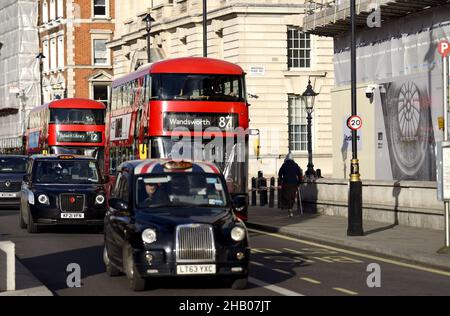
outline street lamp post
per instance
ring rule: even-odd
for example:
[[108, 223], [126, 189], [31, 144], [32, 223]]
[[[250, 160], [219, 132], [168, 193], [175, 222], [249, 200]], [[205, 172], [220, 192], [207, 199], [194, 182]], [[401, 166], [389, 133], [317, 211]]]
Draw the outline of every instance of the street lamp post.
[[43, 84], [43, 59], [46, 58], [42, 52], [40, 52], [36, 57], [38, 60], [39, 58], [39, 62], [40, 80], [40, 92], [41, 102], [43, 105], [44, 101]]
[[151, 13], [150, 15], [151, 10], [149, 8], [143, 20], [145, 22], [146, 22], [147, 41], [147, 53], [148, 63], [151, 63], [151, 23], [156, 21], [151, 17]]
[[[349, 187], [348, 210], [348, 225], [347, 236], [364, 236], [362, 221], [362, 184], [359, 169], [359, 163], [357, 147], [357, 139], [358, 135], [357, 130], [353, 130], [352, 135], [352, 152], [351, 171]], [[355, 0], [350, 0], [351, 26], [351, 107], [352, 117], [357, 115], [357, 78], [356, 65], [357, 67], [356, 59], [357, 55], [356, 50], [356, 5]]]
[[316, 174], [314, 167], [312, 153], [312, 113], [314, 110], [314, 106], [315, 98], [318, 94], [313, 89], [309, 79], [307, 88], [302, 95], [302, 101], [306, 110], [307, 114], [307, 135], [308, 157], [308, 162], [307, 169], [304, 175], [308, 178], [314, 178]]

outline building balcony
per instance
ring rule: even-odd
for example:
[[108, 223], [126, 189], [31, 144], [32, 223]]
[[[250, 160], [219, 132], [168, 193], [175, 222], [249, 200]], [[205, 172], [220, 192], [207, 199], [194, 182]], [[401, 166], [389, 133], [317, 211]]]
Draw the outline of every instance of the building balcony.
[[[305, 0], [305, 15], [303, 28], [310, 33], [316, 35], [333, 37], [341, 33], [349, 32], [351, 19], [350, 12], [350, 0]], [[380, 5], [382, 22], [384, 22], [411, 14], [426, 10], [430, 8], [447, 4], [448, 0], [379, 0], [378, 3]], [[374, 9], [373, 5], [375, 2], [371, 0], [356, 0], [357, 24], [358, 27], [367, 27], [367, 19]]]

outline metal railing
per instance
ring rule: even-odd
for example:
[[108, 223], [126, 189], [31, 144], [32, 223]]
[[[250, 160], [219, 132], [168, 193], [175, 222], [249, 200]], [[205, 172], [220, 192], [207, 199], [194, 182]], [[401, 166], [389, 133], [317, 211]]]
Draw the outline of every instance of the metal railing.
[[[261, 177], [258, 178], [254, 177], [251, 179], [250, 200], [250, 206], [256, 206], [273, 208], [278, 207], [276, 208], [281, 208], [281, 197], [282, 193], [281, 190], [280, 179], [277, 179], [274, 177], [269, 178]], [[301, 195], [300, 185], [297, 191], [296, 198], [297, 211], [303, 214], [303, 209]]]
[[325, 8], [336, 7], [340, 4], [344, 2], [346, 0], [306, 0], [305, 3], [305, 15], [312, 15], [318, 11], [322, 10]]

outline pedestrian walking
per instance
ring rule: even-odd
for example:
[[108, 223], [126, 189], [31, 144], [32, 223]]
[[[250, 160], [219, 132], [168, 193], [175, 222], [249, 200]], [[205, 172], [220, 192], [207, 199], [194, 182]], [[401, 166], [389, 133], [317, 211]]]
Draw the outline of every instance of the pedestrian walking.
[[279, 171], [278, 176], [281, 182], [281, 209], [288, 209], [288, 217], [293, 217], [293, 207], [298, 188], [302, 180], [302, 170], [299, 166], [293, 159], [292, 153], [289, 153], [286, 157], [285, 161], [281, 167]]

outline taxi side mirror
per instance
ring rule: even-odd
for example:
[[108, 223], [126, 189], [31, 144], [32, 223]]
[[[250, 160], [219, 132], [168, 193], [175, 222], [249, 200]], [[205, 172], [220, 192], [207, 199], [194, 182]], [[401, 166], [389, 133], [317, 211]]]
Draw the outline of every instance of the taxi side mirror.
[[232, 199], [232, 205], [234, 210], [239, 211], [243, 211], [247, 206], [247, 196], [245, 195], [234, 195]]
[[110, 207], [115, 210], [120, 211], [128, 211], [128, 203], [121, 199], [115, 198], [111, 198], [108, 202]]

